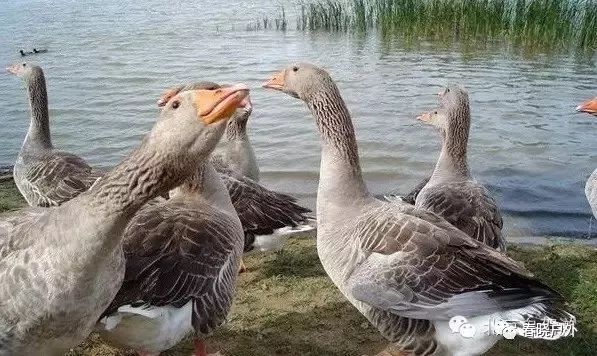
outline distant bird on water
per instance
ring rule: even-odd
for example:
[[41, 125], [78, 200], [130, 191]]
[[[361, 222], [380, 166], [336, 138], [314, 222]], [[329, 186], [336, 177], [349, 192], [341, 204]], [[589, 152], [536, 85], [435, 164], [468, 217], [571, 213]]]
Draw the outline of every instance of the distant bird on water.
[[36, 54], [45, 53], [49, 51], [46, 49], [39, 49], [33, 48], [33, 51], [27, 52], [21, 49], [19, 52], [22, 57], [28, 56], [34, 54]]

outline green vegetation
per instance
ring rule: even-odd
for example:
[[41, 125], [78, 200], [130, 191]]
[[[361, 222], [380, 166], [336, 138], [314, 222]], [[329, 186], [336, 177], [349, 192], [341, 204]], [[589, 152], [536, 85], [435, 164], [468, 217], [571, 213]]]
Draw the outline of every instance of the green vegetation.
[[253, 22], [247, 25], [247, 31], [252, 31], [273, 29], [281, 31], [286, 31], [288, 24], [284, 7], [280, 7], [277, 15], [272, 20], [268, 17], [264, 17]]
[[304, 31], [334, 31], [347, 32], [352, 31], [363, 32], [372, 30], [380, 32], [384, 37], [443, 41], [468, 43], [506, 40], [509, 44], [534, 48], [568, 48], [584, 50], [594, 50], [597, 46], [597, 0], [315, 0], [306, 2], [300, 5], [296, 29]]
[[0, 212], [14, 210], [26, 205], [26, 203], [18, 191], [10, 175], [0, 176]]
[[[378, 333], [344, 298], [327, 277], [318, 259], [313, 237], [305, 236], [291, 239], [286, 249], [277, 253], [259, 253], [248, 256], [245, 261], [249, 271], [240, 276], [235, 301], [227, 324], [223, 326], [208, 340], [210, 351], [220, 350], [225, 356], [308, 355], [334, 355], [343, 356], [376, 354], [386, 347], [387, 343]], [[521, 339], [500, 341], [488, 354], [495, 356], [502, 355], [539, 356], [572, 355], [597, 355], [597, 252], [596, 248], [567, 245], [545, 247], [524, 247], [510, 245], [509, 254], [515, 259], [521, 261], [543, 281], [561, 293], [570, 303], [571, 310], [577, 317], [577, 332], [574, 337], [555, 341], [544, 341]], [[70, 356], [98, 356], [135, 355], [117, 350], [103, 343], [95, 334], [86, 342], [71, 352]], [[24, 205], [12, 181], [5, 181], [0, 184], [0, 211], [11, 209]], [[192, 342], [188, 340], [162, 355], [189, 355], [192, 351]]]

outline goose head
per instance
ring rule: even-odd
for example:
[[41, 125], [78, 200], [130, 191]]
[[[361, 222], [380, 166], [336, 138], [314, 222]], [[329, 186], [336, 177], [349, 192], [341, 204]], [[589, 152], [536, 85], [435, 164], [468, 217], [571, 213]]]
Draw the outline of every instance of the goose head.
[[470, 124], [470, 108], [468, 94], [463, 88], [456, 86], [448, 86], [438, 93], [439, 106], [433, 110], [422, 114], [417, 117], [417, 119], [436, 127], [445, 133], [450, 127], [461, 126], [468, 128]]
[[323, 69], [311, 64], [305, 63], [299, 63], [290, 66], [276, 73], [267, 81], [263, 85], [263, 87], [280, 91], [299, 99], [308, 102], [314, 97], [322, 91], [335, 88], [335, 84], [329, 74]]
[[[199, 82], [186, 85], [168, 89], [162, 93], [157, 102], [158, 107], [163, 107], [172, 97], [181, 92], [189, 90], [201, 89], [212, 90], [230, 87], [225, 85], [221, 85], [214, 82], [206, 81]], [[248, 119], [252, 112], [252, 104], [248, 92], [244, 99], [239, 103], [237, 108], [228, 122], [228, 126], [237, 130], [238, 127], [243, 133], [246, 129], [246, 126]]]
[[578, 112], [582, 112], [591, 114], [595, 116], [597, 116], [597, 97], [593, 97], [595, 98], [586, 101], [579, 105], [576, 109]]
[[30, 81], [31, 79], [36, 77], [43, 76], [43, 72], [41, 67], [24, 62], [22, 63], [15, 64], [6, 68], [7, 72], [21, 78], [23, 78], [26, 83]]
[[223, 133], [227, 120], [248, 95], [248, 87], [243, 84], [237, 84], [225, 88], [207, 89], [197, 89], [182, 91], [171, 96], [161, 109], [159, 117], [151, 132], [146, 136], [145, 143], [157, 147], [159, 152], [166, 154], [171, 154], [176, 157], [182, 154], [203, 159], [213, 150]]

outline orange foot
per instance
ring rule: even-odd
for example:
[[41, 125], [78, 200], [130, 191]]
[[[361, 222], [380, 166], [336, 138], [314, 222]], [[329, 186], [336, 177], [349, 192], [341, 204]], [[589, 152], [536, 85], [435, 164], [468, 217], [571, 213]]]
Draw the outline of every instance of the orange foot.
[[408, 353], [390, 348], [388, 348], [374, 355], [377, 356], [407, 356], [412, 355]]
[[205, 342], [202, 340], [196, 338], [194, 341], [194, 354], [191, 356], [224, 356], [219, 352], [217, 352], [212, 354], [208, 354], [206, 348]]

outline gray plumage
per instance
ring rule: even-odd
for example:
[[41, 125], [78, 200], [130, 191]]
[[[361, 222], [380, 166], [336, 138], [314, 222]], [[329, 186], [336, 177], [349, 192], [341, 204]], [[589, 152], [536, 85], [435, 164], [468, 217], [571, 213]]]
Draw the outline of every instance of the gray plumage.
[[224, 167], [228, 170], [232, 171], [244, 177], [248, 177], [255, 182], [259, 182], [260, 173], [255, 154], [249, 137], [246, 130], [247, 121], [251, 114], [252, 108], [249, 103], [249, 106], [238, 110], [229, 121], [222, 141], [220, 147], [216, 148], [212, 157], [212, 161], [217, 166]]
[[227, 188], [234, 206], [242, 223], [245, 234], [245, 251], [251, 250], [256, 235], [270, 235], [276, 233], [276, 230], [287, 227], [295, 228], [301, 225], [308, 225], [311, 218], [311, 210], [303, 207], [296, 203], [296, 198], [282, 193], [271, 191], [248, 178], [244, 177], [238, 177], [232, 174], [225, 174], [220, 172], [220, 176]]
[[[157, 340], [162, 336], [153, 332], [157, 329], [184, 328], [175, 334], [182, 336], [193, 331], [199, 338], [205, 338], [224, 322], [231, 307], [244, 239], [242, 227], [224, 185], [209, 162], [190, 180], [177, 189], [170, 199], [144, 206], [131, 221], [124, 233], [124, 251], [126, 262], [126, 271], [122, 286], [103, 316], [110, 318], [130, 319], [123, 322], [117, 321], [115, 326], [97, 328], [102, 337], [115, 345], [147, 352], [161, 352], [175, 345], [179, 340], [164, 336], [164, 340]], [[163, 307], [182, 309], [188, 302], [192, 305], [187, 316], [191, 323], [178, 325], [167, 318], [147, 317], [130, 312], [136, 308], [158, 310]], [[150, 326], [156, 323], [171, 323], [172, 325]], [[127, 305], [126, 312], [118, 310]], [[104, 321], [107, 326], [112, 323]]]
[[[211, 159], [213, 165], [228, 189], [233, 204], [237, 212], [245, 232], [245, 251], [252, 250], [257, 235], [270, 235], [276, 239], [286, 233], [279, 234], [276, 230], [286, 228], [298, 228], [302, 231], [308, 231], [314, 228], [310, 226], [312, 218], [310, 209], [303, 207], [297, 203], [297, 199], [289, 195], [267, 189], [258, 183], [259, 177], [259, 167], [246, 129], [248, 120], [252, 112], [252, 106], [248, 96], [242, 108], [238, 108], [228, 122], [221, 145], [217, 147]], [[164, 92], [158, 100], [158, 105], [163, 105], [174, 95], [187, 90], [202, 89], [214, 89], [223, 88], [218, 83], [203, 81], [185, 85], [181, 85], [171, 88]]]
[[[208, 125], [203, 123], [200, 112], [214, 104], [200, 102], [194, 92], [179, 94], [175, 105], [169, 105], [160, 114], [160, 118], [138, 148], [87, 191], [57, 207], [45, 208], [35, 207], [0, 215], [0, 355], [61, 355], [88, 336], [99, 317], [116, 295], [124, 274], [124, 260], [122, 250], [122, 240], [125, 227], [140, 207], [153, 198], [181, 184], [207, 157], [223, 133], [225, 125], [222, 115]], [[236, 97], [246, 93], [246, 87], [238, 87], [221, 105], [237, 105]]]
[[437, 163], [431, 178], [416, 196], [415, 206], [434, 212], [476, 240], [498, 249], [505, 250], [506, 244], [501, 231], [503, 224], [502, 218], [497, 204], [484, 187], [471, 177], [467, 162], [467, 148], [470, 124], [470, 111], [468, 95], [462, 88], [454, 86], [445, 89], [440, 95], [440, 107], [431, 113], [427, 113], [424, 120], [440, 129], [442, 140], [442, 149]]
[[9, 68], [10, 72], [23, 77], [27, 88], [31, 113], [30, 126], [14, 166], [13, 174], [17, 188], [30, 206], [57, 206], [87, 190], [103, 173], [92, 168], [81, 158], [75, 155], [58, 150], [53, 147], [50, 133], [47, 96], [45, 79], [42, 69], [37, 66], [24, 63]]
[[306, 102], [314, 117], [320, 134], [322, 152], [319, 185], [317, 196], [317, 250], [325, 271], [340, 290], [355, 307], [360, 310], [381, 333], [404, 351], [424, 355], [479, 354], [485, 352], [498, 340], [498, 336], [481, 333], [471, 340], [450, 332], [447, 321], [458, 312], [476, 319], [496, 316], [521, 321], [528, 317], [557, 316], [559, 320], [575, 320], [563, 309], [561, 296], [533, 278], [521, 265], [497, 251], [473, 239], [434, 213], [399, 201], [391, 202], [378, 200], [369, 193], [362, 177], [353, 125], [347, 109], [334, 82], [325, 71], [310, 64], [297, 64], [278, 73], [264, 86], [285, 92]]

